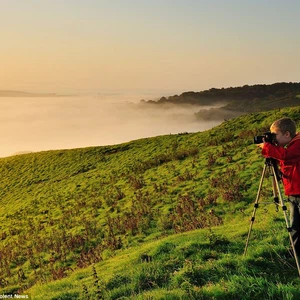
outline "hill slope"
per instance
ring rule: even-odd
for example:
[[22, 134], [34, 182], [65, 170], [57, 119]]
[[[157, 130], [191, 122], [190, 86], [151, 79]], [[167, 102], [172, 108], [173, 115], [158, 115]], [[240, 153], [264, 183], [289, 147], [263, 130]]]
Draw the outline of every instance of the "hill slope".
[[[155, 294], [155, 289], [165, 289], [166, 296], [173, 288], [178, 297], [190, 297], [192, 293], [210, 297], [209, 286], [217, 288], [213, 293], [222, 293], [226, 299], [226, 290], [230, 289], [230, 283], [222, 282], [222, 267], [228, 281], [232, 281], [236, 273], [243, 277], [237, 278], [229, 295], [239, 295], [243, 289], [237, 285], [239, 281], [249, 277], [245, 289], [251, 289], [258, 275], [260, 281], [258, 290], [249, 290], [249, 297], [260, 295], [262, 287], [268, 283], [270, 273], [275, 276], [270, 282], [270, 290], [279, 281], [286, 293], [294, 293], [293, 284], [286, 286], [297, 271], [288, 268], [283, 278], [279, 280], [280, 269], [286, 267], [280, 258], [260, 263], [264, 268], [255, 265], [260, 253], [238, 263], [240, 256], [227, 256], [231, 251], [241, 253], [246, 232], [249, 208], [255, 196], [262, 169], [263, 161], [252, 142], [253, 136], [265, 132], [274, 119], [288, 115], [300, 123], [300, 107], [251, 114], [227, 121], [209, 131], [190, 134], [170, 135], [138, 140], [115, 146], [41, 152], [0, 159], [1, 182], [0, 187], [0, 292], [5, 293], [27, 290], [32, 286], [74, 275], [66, 280], [50, 286], [53, 294], [34, 287], [28, 291], [37, 298], [43, 294], [44, 299], [61, 299], [58, 295], [65, 293], [65, 299], [82, 299], [82, 293], [96, 293], [97, 270], [75, 271], [97, 263], [103, 277], [102, 290], [109, 298], [118, 299], [112, 295], [114, 288], [117, 296], [143, 296], [148, 289]], [[260, 251], [269, 259], [272, 252], [263, 243], [273, 243], [278, 251], [283, 251], [286, 244], [282, 243], [284, 233], [271, 238], [261, 228], [260, 235], [262, 239]], [[114, 270], [114, 262], [109, 259], [117, 253], [129, 257], [130, 262], [122, 263]], [[273, 221], [279, 219], [276, 215], [265, 222], [274, 231], [284, 225]], [[251, 261], [260, 274], [251, 274], [247, 267]], [[201, 230], [195, 233], [171, 236], [191, 230]], [[128, 269], [133, 274], [118, 279]], [[263, 196], [268, 197], [270, 192], [265, 192]], [[170, 238], [161, 239], [169, 234]], [[241, 226], [241, 231], [237, 230], [237, 226]], [[177, 277], [177, 272], [183, 276]]]

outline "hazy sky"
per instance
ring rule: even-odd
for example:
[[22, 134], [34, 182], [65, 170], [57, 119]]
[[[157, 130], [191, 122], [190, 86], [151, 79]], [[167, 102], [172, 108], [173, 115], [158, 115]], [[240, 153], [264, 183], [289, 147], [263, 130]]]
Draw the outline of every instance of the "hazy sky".
[[129, 91], [165, 93], [169, 95], [190, 90], [198, 91], [213, 87], [238, 86], [248, 84], [299, 81], [300, 63], [300, 0], [218, 0], [102, 0], [0, 0], [0, 31], [1, 41], [0, 64], [0, 89], [7, 89], [48, 92], [84, 92]]

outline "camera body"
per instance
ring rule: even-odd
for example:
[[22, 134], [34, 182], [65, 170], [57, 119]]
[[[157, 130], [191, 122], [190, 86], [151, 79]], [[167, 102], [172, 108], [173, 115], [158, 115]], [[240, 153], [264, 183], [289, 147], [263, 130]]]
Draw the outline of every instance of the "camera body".
[[271, 143], [272, 144], [276, 144], [276, 134], [269, 132], [264, 133], [262, 136], [255, 136], [254, 138], [254, 142], [255, 144], [259, 144], [265, 142]]

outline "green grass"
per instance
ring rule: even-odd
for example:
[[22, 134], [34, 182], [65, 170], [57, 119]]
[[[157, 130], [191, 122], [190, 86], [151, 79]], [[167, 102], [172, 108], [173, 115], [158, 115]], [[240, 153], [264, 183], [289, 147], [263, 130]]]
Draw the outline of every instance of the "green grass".
[[[242, 256], [248, 225], [248, 221], [237, 223], [233, 226], [223, 226], [209, 230], [205, 229], [174, 235], [136, 247], [121, 251], [115, 257], [97, 264], [95, 268], [97, 276], [100, 280], [100, 293], [107, 299], [118, 299], [123, 296], [132, 299], [202, 299], [222, 298], [227, 299], [250, 299], [257, 296], [263, 299], [290, 299], [284, 295], [299, 296], [299, 282], [293, 260], [285, 255], [285, 243], [287, 239], [283, 219], [276, 226], [277, 237], [271, 239], [273, 228], [271, 232], [265, 229], [278, 217], [273, 208], [267, 218], [263, 218], [255, 225], [247, 256]], [[68, 278], [41, 286], [37, 286], [28, 291], [35, 299], [53, 299], [64, 294], [73, 295], [74, 299], [83, 299], [85, 286], [91, 299], [98, 299], [93, 267], [81, 271], [77, 271]], [[261, 240], [262, 236], [265, 240]]]
[[[268, 131], [269, 125], [276, 119], [283, 116], [290, 116], [300, 125], [300, 108], [296, 107], [260, 113], [254, 113], [224, 122], [219, 126], [205, 132], [160, 136], [112, 146], [41, 152], [0, 159], [0, 293], [6, 294], [14, 292], [28, 293], [35, 299], [99, 299], [100, 295], [108, 299], [120, 299], [124, 297], [132, 299], [240, 299], [260, 298], [265, 299], [296, 299], [299, 295], [299, 282], [293, 259], [284, 255], [289, 245], [283, 217], [280, 213], [276, 213], [272, 205], [259, 211], [247, 257], [242, 256], [253, 206], [264, 161], [253, 141], [253, 136]], [[270, 198], [272, 194], [269, 183], [265, 181], [262, 198]]]

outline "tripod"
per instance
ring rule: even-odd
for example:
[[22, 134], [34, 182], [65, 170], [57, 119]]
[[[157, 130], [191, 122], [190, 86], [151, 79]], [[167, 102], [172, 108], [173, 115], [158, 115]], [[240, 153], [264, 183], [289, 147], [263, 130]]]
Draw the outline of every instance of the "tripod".
[[[244, 255], [246, 255], [250, 237], [253, 225], [255, 218], [256, 211], [259, 206], [259, 200], [261, 192], [264, 179], [265, 178], [267, 169], [269, 169], [273, 178], [273, 185], [272, 187], [274, 199], [274, 203], [278, 206], [282, 207], [283, 212], [289, 237], [297, 267], [299, 275], [300, 277], [300, 268], [298, 259], [294, 245], [291, 233], [292, 229], [289, 225], [287, 214], [287, 208], [282, 197], [279, 184], [279, 180], [282, 178], [278, 170], [277, 164], [275, 159], [270, 158], [266, 158], [265, 163], [262, 174], [255, 202], [251, 220], [250, 221], [250, 226], [244, 251]], [[264, 204], [269, 204], [267, 203], [261, 203]]]

